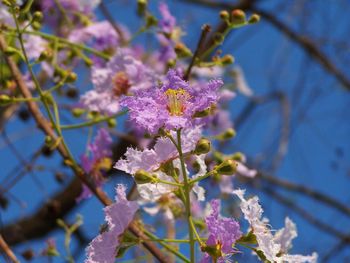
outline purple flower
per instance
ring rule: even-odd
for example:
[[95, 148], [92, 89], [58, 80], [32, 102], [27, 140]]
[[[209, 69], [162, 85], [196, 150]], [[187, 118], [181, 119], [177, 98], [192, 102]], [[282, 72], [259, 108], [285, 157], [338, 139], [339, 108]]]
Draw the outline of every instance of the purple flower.
[[104, 208], [105, 215], [105, 219], [108, 224], [108, 230], [100, 234], [92, 240], [86, 250], [87, 256], [85, 263], [114, 263], [117, 252], [117, 248], [120, 243], [119, 238], [124, 232], [132, 220], [136, 211], [138, 210], [138, 205], [136, 201], [127, 201], [125, 191], [125, 186], [119, 184], [116, 189], [116, 202], [113, 204]]
[[157, 133], [158, 129], [164, 127], [170, 130], [188, 127], [192, 127], [194, 123], [194, 114], [208, 108], [218, 100], [218, 95], [217, 91], [224, 83], [220, 80], [211, 80], [199, 91], [182, 78], [178, 72], [174, 70], [169, 70], [167, 74], [165, 83], [158, 88], [153, 87], [143, 91], [136, 92], [135, 96], [123, 97], [121, 101], [121, 105], [127, 107], [130, 113], [130, 118], [132, 122], [138, 129], [147, 131], [151, 133]]
[[80, 105], [85, 108], [105, 114], [111, 115], [116, 113], [120, 110], [119, 99], [121, 95], [149, 88], [156, 81], [156, 76], [151, 69], [146, 68], [142, 62], [134, 58], [130, 51], [125, 49], [118, 49], [116, 53], [107, 64], [105, 68], [94, 67], [92, 70], [92, 82], [94, 86], [94, 90], [89, 91], [80, 98]]
[[162, 2], [161, 2], [158, 7], [162, 17], [163, 18], [159, 20], [159, 24], [158, 24], [160, 28], [164, 33], [171, 34], [171, 32], [175, 29], [176, 23], [176, 18], [173, 16], [171, 14], [166, 3]]
[[[100, 51], [104, 51], [110, 53], [108, 54], [113, 54], [120, 43], [120, 36], [116, 32], [112, 26], [108, 21], [104, 21], [100, 22], [96, 22], [86, 27], [77, 29], [72, 31], [69, 36], [69, 41], [77, 43], [83, 43], [88, 45]], [[93, 61], [98, 65], [103, 65], [103, 59], [93, 55]], [[128, 31], [122, 27], [124, 35], [129, 35]]]
[[158, 40], [161, 46], [158, 55], [159, 61], [164, 62], [168, 62], [168, 61], [176, 58], [176, 54], [174, 50], [174, 47], [177, 41], [179, 40], [181, 33], [180, 29], [176, 25], [176, 20], [174, 16], [172, 16], [170, 12], [166, 3], [161, 2], [158, 7], [162, 18], [159, 21], [158, 25], [160, 32], [158, 35]]
[[[232, 247], [235, 243], [242, 235], [239, 224], [233, 219], [220, 216], [220, 200], [215, 199], [210, 202], [212, 210], [210, 215], [206, 217], [205, 221], [207, 225], [209, 236], [206, 245], [213, 248], [217, 250], [216, 254], [217, 256], [217, 262], [225, 262], [225, 258], [236, 252]], [[205, 257], [201, 262], [211, 262], [209, 254], [206, 253]]]
[[[82, 155], [81, 158], [81, 163], [82, 167], [86, 173], [91, 175], [96, 185], [100, 186], [104, 180], [104, 171], [111, 169], [111, 161], [110, 157], [112, 156], [112, 152], [110, 148], [112, 143], [112, 139], [106, 129], [101, 128], [98, 131], [93, 143], [90, 143], [87, 148], [88, 154]], [[78, 202], [82, 200], [91, 196], [91, 192], [90, 192], [89, 188], [83, 185], [82, 193], [77, 199]]]

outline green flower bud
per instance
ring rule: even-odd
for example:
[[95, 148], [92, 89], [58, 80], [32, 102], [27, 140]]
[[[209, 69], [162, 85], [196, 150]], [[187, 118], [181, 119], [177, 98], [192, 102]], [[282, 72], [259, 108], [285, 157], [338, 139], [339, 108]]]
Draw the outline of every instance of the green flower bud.
[[225, 175], [234, 175], [232, 174], [236, 173], [237, 163], [234, 161], [230, 159], [226, 160], [225, 160], [220, 164], [216, 166], [215, 166], [214, 170], [218, 172], [218, 174]]
[[234, 60], [234, 57], [231, 55], [228, 54], [226, 55], [225, 56], [221, 58], [221, 61], [222, 65], [228, 65], [233, 64]]
[[117, 123], [116, 119], [109, 119], [107, 122], [109, 128], [112, 128], [116, 127]]
[[229, 19], [229, 15], [228, 11], [224, 10], [223, 9], [220, 13], [220, 17], [221, 19], [226, 21], [227, 20]]
[[37, 31], [41, 29], [42, 25], [40, 22], [36, 21], [34, 21], [31, 25], [34, 30]]
[[224, 40], [224, 35], [221, 33], [215, 33], [214, 38], [214, 42], [217, 44], [221, 44]]
[[239, 152], [237, 152], [233, 154], [230, 159], [231, 159], [235, 161], [243, 162], [245, 158], [243, 153]]
[[5, 54], [9, 56], [11, 56], [19, 53], [19, 50], [15, 49], [17, 48], [12, 47], [8, 46], [10, 47], [7, 47], [4, 51]]
[[134, 175], [135, 182], [138, 184], [154, 183], [156, 178], [154, 178], [151, 174], [144, 170], [138, 170]]
[[52, 50], [47, 49], [45, 50], [41, 53], [39, 57], [39, 61], [42, 61], [51, 59], [53, 54], [52, 55]]
[[233, 25], [237, 25], [245, 23], [246, 19], [246, 17], [245, 12], [239, 9], [236, 9], [231, 12], [231, 22]]
[[260, 20], [260, 16], [258, 14], [254, 14], [249, 18], [248, 23], [250, 24], [254, 24], [259, 22]]
[[140, 14], [140, 16], [144, 15], [147, 7], [148, 1], [146, 0], [138, 0], [137, 3], [137, 12], [139, 16]]
[[73, 108], [75, 109], [71, 109], [73, 110], [71, 111], [74, 117], [79, 117], [85, 113], [86, 111], [85, 109], [79, 108]]
[[0, 95], [0, 105], [4, 105], [9, 103], [13, 100], [8, 96], [9, 95], [4, 94]]
[[33, 21], [41, 22], [43, 19], [43, 13], [39, 11], [35, 11], [37, 12], [34, 12], [33, 17]]
[[211, 108], [209, 108], [205, 109], [206, 110], [196, 112], [192, 117], [196, 118], [200, 118], [204, 117], [209, 116], [211, 112]]
[[179, 58], [184, 58], [193, 56], [192, 55], [192, 53], [190, 49], [186, 47], [183, 43], [177, 43], [174, 48], [175, 52]]
[[205, 154], [209, 152], [211, 148], [211, 143], [208, 139], [202, 138], [197, 142], [194, 152], [197, 155]]
[[158, 21], [156, 17], [152, 15], [148, 15], [146, 18], [146, 28], [151, 28], [149, 27], [156, 26], [158, 23]]
[[67, 83], [71, 83], [76, 81], [77, 79], [77, 74], [73, 72], [68, 72], [68, 74], [66, 80]]

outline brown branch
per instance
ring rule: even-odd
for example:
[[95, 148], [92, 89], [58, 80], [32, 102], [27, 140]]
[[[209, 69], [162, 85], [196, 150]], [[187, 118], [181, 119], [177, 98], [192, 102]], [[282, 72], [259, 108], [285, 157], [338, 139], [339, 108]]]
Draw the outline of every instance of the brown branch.
[[342, 232], [325, 223], [324, 223], [315, 217], [310, 213], [306, 210], [297, 205], [291, 200], [290, 199], [285, 197], [272, 189], [272, 188], [268, 187], [264, 187], [260, 190], [263, 190], [266, 194], [271, 196], [272, 197], [277, 201], [293, 210], [293, 211], [297, 213], [312, 225], [316, 226], [318, 228], [323, 231], [336, 237], [346, 243], [350, 243], [350, 236], [342, 233]]
[[337, 210], [347, 216], [350, 217], [350, 208], [338, 201], [327, 195], [317, 191], [309, 188], [303, 185], [299, 185], [285, 180], [280, 179], [262, 172], [257, 173], [257, 178], [259, 178], [266, 182], [267, 182], [273, 185], [278, 186], [286, 190], [296, 192], [312, 198], [313, 199], [326, 205], [332, 208]]
[[16, 257], [12, 250], [11, 249], [5, 241], [1, 235], [0, 236], [0, 247], [3, 252], [10, 258], [12, 262], [17, 263], [19, 263], [19, 261]]
[[[42, 114], [36, 102], [32, 101], [32, 95], [26, 84], [23, 79], [21, 73], [18, 68], [16, 64], [9, 55], [4, 57], [14, 78], [18, 87], [24, 98], [28, 99], [27, 104], [29, 110], [33, 116], [39, 127], [46, 135], [51, 137], [53, 140], [57, 140], [57, 136], [51, 126], [51, 124]], [[74, 173], [83, 183], [87, 185], [94, 194], [101, 202], [105, 206], [112, 204], [112, 202], [104, 192], [100, 188], [96, 188], [93, 183], [89, 181], [86, 175], [80, 167], [75, 165], [70, 165]], [[167, 257], [158, 249], [154, 243], [147, 241], [142, 244], [161, 262], [167, 262]], [[70, 160], [70, 154], [61, 142], [57, 147], [57, 149], [61, 155], [64, 160]], [[133, 223], [129, 225], [129, 230], [138, 237], [144, 240], [147, 239], [142, 232]], [[0, 50], [4, 52], [7, 48], [7, 45], [2, 35], [0, 35]]]
[[206, 25], [203, 25], [199, 41], [198, 42], [195, 52], [188, 67], [184, 76], [184, 80], [188, 80], [190, 76], [191, 71], [196, 61], [199, 57], [200, 52], [205, 41], [207, 36], [211, 29], [209, 25], [205, 24]]
[[[247, 0], [239, 2], [239, 4], [231, 4], [228, 2], [220, 2], [204, 0], [183, 0], [183, 1], [213, 8], [217, 8], [231, 10], [239, 8], [243, 10], [251, 11], [259, 14], [264, 20], [268, 22], [285, 35], [297, 44], [327, 71], [332, 75], [343, 85], [346, 90], [350, 91], [350, 81], [335, 65], [327, 56], [311, 39], [306, 36], [302, 36], [292, 30], [288, 25], [281, 21], [275, 16], [267, 11], [261, 9], [255, 6], [255, 0]], [[218, 27], [218, 31], [221, 32], [227, 27], [223, 21]], [[207, 46], [211, 44], [210, 41]]]

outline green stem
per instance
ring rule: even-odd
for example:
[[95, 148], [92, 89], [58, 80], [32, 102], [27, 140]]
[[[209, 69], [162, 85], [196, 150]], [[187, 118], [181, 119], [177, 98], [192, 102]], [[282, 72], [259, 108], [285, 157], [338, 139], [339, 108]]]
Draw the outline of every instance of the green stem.
[[156, 181], [164, 184], [175, 186], [182, 187], [183, 185], [184, 184], [174, 182], [166, 181], [167, 180], [156, 179]]
[[[176, 249], [169, 245], [159, 239], [159, 241], [157, 242], [167, 250], [172, 253], [185, 262], [188, 263], [193, 262], [187, 259], [189, 258], [186, 257]], [[154, 240], [158, 239], [156, 236], [149, 232], [145, 230], [144, 231], [145, 235]]]
[[58, 37], [53, 35], [38, 31], [33, 31], [25, 30], [21, 33], [33, 35], [40, 36], [46, 39], [53, 41], [57, 41], [66, 45], [72, 48], [77, 48], [93, 54], [98, 56], [107, 60], [111, 57], [107, 54], [90, 47], [86, 46], [85, 45], [71, 42], [66, 39]]
[[181, 167], [184, 183], [184, 189], [186, 201], [185, 203], [187, 220], [188, 224], [189, 235], [190, 245], [190, 256], [191, 262], [195, 263], [195, 245], [193, 232], [191, 224], [192, 218], [191, 220], [191, 216], [190, 195], [190, 186], [188, 181], [184, 158], [182, 150], [181, 139], [181, 129], [177, 130], [177, 142], [178, 140], [177, 148], [179, 153], [179, 157], [181, 165]]
[[210, 171], [205, 174], [194, 179], [189, 181], [189, 185], [190, 183], [191, 185], [204, 179], [208, 177], [214, 173], [214, 171]]
[[62, 125], [61, 128], [63, 130], [75, 129], [79, 128], [92, 126], [92, 125], [113, 119], [119, 116], [123, 115], [127, 113], [127, 111], [122, 111], [110, 116], [101, 117], [90, 121], [89, 121], [76, 124], [68, 125]]

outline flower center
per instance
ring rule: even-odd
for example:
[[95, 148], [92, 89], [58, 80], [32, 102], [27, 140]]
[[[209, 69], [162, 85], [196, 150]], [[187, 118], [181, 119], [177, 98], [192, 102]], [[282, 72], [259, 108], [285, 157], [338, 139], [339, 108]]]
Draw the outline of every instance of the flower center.
[[190, 99], [190, 95], [186, 90], [182, 89], [169, 89], [164, 93], [167, 97], [168, 102], [167, 106], [169, 111], [171, 115], [180, 116], [181, 116], [186, 108], [186, 102]]
[[119, 71], [114, 75], [112, 79], [113, 85], [113, 92], [116, 96], [120, 96], [127, 93], [131, 85], [130, 85], [128, 77], [126, 73], [122, 71]]

